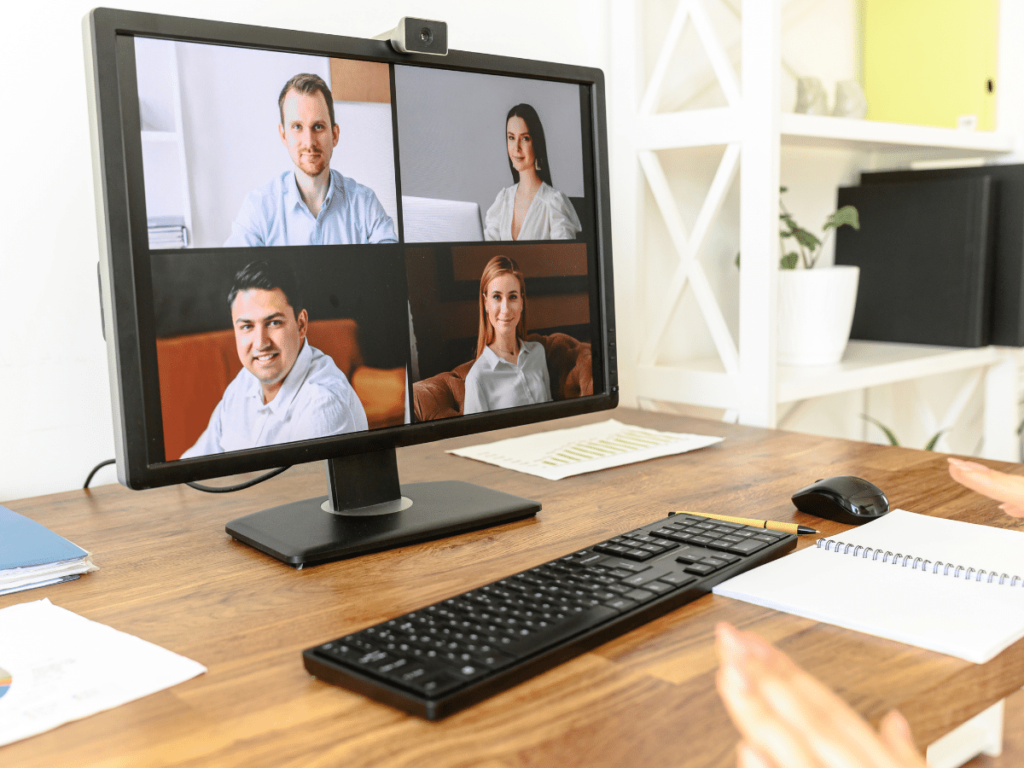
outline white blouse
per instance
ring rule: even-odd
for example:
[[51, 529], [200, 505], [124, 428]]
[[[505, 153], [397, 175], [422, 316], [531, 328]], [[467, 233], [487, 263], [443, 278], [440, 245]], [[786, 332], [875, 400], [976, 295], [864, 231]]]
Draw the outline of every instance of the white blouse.
[[516, 364], [499, 357], [490, 347], [485, 347], [482, 354], [474, 363], [465, 379], [465, 397], [463, 413], [468, 414], [551, 401], [551, 389], [544, 348], [540, 342], [522, 342]]
[[[572, 203], [567, 196], [543, 181], [526, 213], [517, 240], [531, 240], [574, 239], [582, 227]], [[516, 184], [500, 191], [486, 215], [484, 238], [489, 241], [512, 241], [512, 222], [517, 188]]]

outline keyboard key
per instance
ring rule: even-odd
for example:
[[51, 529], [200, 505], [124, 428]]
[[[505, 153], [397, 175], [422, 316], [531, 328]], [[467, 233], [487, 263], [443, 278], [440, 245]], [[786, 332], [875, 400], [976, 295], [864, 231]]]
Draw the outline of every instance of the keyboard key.
[[742, 560], [741, 556], [725, 552], [717, 551], [712, 555], [715, 559], [723, 561], [727, 564], [732, 564]]
[[733, 553], [745, 555], [752, 554], [770, 545], [766, 542], [755, 539], [748, 539], [744, 541], [730, 546], [728, 551]]
[[637, 603], [624, 597], [620, 597], [615, 600], [605, 603], [606, 606], [620, 612], [624, 612], [637, 606]]
[[617, 570], [625, 570], [633, 573], [637, 573], [648, 569], [650, 566], [622, 560], [612, 560], [607, 563], [608, 566]]
[[717, 555], [718, 553], [710, 549], [692, 546], [682, 546], [676, 554], [676, 561], [685, 563], [696, 562], [708, 557]]
[[703, 576], [707, 575], [717, 570], [714, 566], [703, 563], [694, 563], [689, 565], [685, 569], [687, 573], [695, 574]]
[[644, 585], [644, 589], [652, 591], [660, 595], [674, 590], [674, 585], [668, 584], [661, 580], [654, 581], [651, 581]]
[[635, 601], [638, 603], [643, 603], [653, 599], [657, 596], [654, 592], [643, 589], [634, 589], [622, 596], [624, 598]]
[[638, 574], [635, 574], [622, 580], [622, 583], [635, 587], [637, 587], [659, 578], [661, 572], [653, 569], [646, 572]]
[[[667, 573], [657, 580], [669, 584], [675, 587], [685, 587], [687, 584], [691, 584], [697, 580], [697, 578], [687, 573]], [[649, 585], [654, 584], [654, 582], [648, 582], [648, 589], [650, 589]]]
[[621, 554], [624, 557], [639, 561], [644, 561], [649, 559], [654, 556], [652, 553], [636, 548], [632, 548]]

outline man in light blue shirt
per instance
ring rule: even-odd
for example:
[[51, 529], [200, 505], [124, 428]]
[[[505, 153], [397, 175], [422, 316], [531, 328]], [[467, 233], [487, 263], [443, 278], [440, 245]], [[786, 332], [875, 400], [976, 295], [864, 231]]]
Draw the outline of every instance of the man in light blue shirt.
[[330, 168], [330, 159], [340, 137], [340, 128], [335, 122], [333, 96], [324, 79], [312, 74], [298, 74], [286, 83], [279, 97], [280, 137], [295, 166], [249, 194], [240, 209], [225, 247], [291, 245], [354, 244], [397, 242], [395, 226], [372, 190]]
[[330, 357], [311, 346], [306, 339], [308, 315], [302, 304], [297, 287], [288, 270], [279, 265], [276, 269], [266, 262], [253, 262], [239, 272], [228, 298], [238, 354], [243, 368], [228, 386], [198, 441], [181, 456], [188, 458], [366, 430], [368, 425], [364, 409], [346, 377]]

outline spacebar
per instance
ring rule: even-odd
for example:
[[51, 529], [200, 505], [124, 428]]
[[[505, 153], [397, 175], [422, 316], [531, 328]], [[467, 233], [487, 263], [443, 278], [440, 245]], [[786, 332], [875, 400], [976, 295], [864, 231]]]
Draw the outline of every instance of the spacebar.
[[551, 627], [538, 631], [518, 640], [514, 644], [501, 648], [505, 652], [520, 659], [541, 652], [591, 628], [601, 625], [619, 614], [619, 611], [603, 606], [596, 606], [583, 613], [571, 616]]

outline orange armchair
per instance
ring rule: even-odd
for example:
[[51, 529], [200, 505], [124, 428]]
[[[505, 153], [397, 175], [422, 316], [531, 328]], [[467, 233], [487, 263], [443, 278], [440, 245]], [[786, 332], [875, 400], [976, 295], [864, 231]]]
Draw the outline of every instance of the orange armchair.
[[[175, 460], [198, 439], [226, 388], [242, 367], [237, 354], [233, 329], [156, 340], [166, 460]], [[405, 367], [387, 370], [365, 367], [358, 343], [357, 323], [350, 319], [310, 321], [307, 336], [310, 344], [330, 356], [350, 381], [365, 410], [370, 429], [401, 424], [405, 417]]]
[[[556, 401], [593, 394], [593, 377], [591, 345], [577, 340], [565, 333], [555, 333], [546, 336], [535, 334], [527, 335], [527, 341], [537, 341], [543, 344], [551, 383], [552, 399]], [[462, 415], [465, 396], [465, 378], [473, 364], [472, 360], [457, 366], [453, 371], [441, 373], [413, 384], [414, 412], [417, 420], [424, 421]]]

